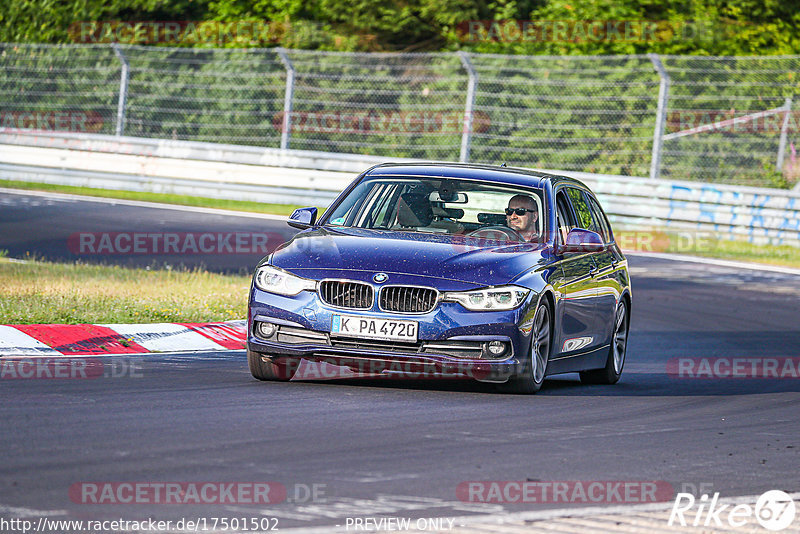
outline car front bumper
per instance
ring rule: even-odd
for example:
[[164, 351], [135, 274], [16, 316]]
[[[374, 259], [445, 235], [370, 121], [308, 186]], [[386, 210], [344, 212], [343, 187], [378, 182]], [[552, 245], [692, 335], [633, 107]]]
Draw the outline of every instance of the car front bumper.
[[[422, 314], [387, 313], [377, 309], [361, 310], [335, 308], [322, 302], [315, 292], [306, 291], [295, 297], [285, 297], [255, 289], [250, 293], [247, 348], [278, 363], [285, 363], [290, 371], [299, 368], [301, 360], [316, 364], [323, 363], [348, 370], [357, 375], [379, 375], [412, 378], [469, 378], [489, 382], [503, 382], [523, 369], [523, 363], [529, 352], [535, 295], [531, 293], [525, 303], [511, 311], [469, 311], [456, 302], [439, 302], [431, 312]], [[342, 315], [413, 321], [418, 325], [418, 339], [416, 343], [377, 340], [331, 335], [333, 315]], [[317, 368], [320, 379], [350, 376], [346, 371], [340, 375], [327, 366], [321, 366]], [[276, 325], [274, 335], [266, 337], [255, 327], [260, 321]], [[497, 356], [489, 351], [488, 344], [493, 341], [504, 342], [506, 350]]]

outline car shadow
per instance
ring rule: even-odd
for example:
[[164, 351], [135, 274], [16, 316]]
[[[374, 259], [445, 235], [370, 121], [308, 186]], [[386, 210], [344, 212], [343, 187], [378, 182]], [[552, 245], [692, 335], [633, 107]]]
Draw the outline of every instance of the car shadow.
[[[787, 392], [800, 392], [800, 379], [744, 378], [718, 378], [712, 379], [671, 377], [665, 373], [623, 373], [621, 380], [615, 385], [586, 385], [581, 382], [577, 373], [573, 373], [548, 377], [537, 395], [544, 396], [579, 396], [586, 397], [609, 396], [674, 397], [689, 396], [727, 396], [758, 395]], [[473, 393], [513, 396], [517, 394], [503, 392], [496, 384], [483, 383], [472, 380], [413, 380], [374, 378], [354, 378], [350, 379], [320, 380], [303, 380], [296, 383], [317, 384], [325, 384], [365, 388]]]
[[[631, 333], [625, 368], [620, 381], [613, 385], [582, 385], [577, 372], [547, 377], [538, 395], [601, 396], [734, 396], [787, 392], [800, 392], [800, 332], [791, 330], [765, 332], [759, 331], [717, 332], [701, 331], [635, 331]], [[511, 395], [500, 390], [496, 385], [467, 379], [405, 379], [393, 377], [361, 377], [326, 380], [302, 380], [308, 383], [328, 383], [364, 387], [432, 391], [443, 391]], [[764, 372], [764, 362], [770, 360], [773, 372]]]

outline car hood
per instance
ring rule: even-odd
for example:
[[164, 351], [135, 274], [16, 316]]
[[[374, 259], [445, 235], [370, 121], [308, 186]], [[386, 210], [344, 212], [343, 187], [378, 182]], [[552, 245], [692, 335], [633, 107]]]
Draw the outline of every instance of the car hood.
[[274, 251], [271, 264], [306, 277], [331, 276], [331, 271], [358, 271], [398, 273], [468, 282], [480, 286], [507, 283], [522, 273], [543, 263], [542, 253], [546, 245], [533, 243], [519, 243], [507, 244], [497, 241], [454, 235], [374, 230], [353, 228], [319, 228], [298, 233], [294, 238]]

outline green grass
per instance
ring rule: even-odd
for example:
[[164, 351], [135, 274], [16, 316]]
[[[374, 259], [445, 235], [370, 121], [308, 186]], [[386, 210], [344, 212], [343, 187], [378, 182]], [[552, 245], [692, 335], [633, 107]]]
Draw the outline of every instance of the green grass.
[[778, 246], [770, 245], [757, 245], [747, 242], [718, 240], [711, 249], [698, 251], [696, 255], [714, 258], [753, 262], [789, 267], [800, 268], [800, 248], [787, 245]]
[[[6, 258], [0, 249], [0, 324], [60, 323], [65, 324], [92, 323], [133, 323], [222, 321], [245, 318], [250, 276], [217, 274], [201, 270], [190, 271], [131, 269], [116, 266], [50, 263], [36, 260], [22, 261]], [[654, 240], [655, 246], [638, 250], [682, 253], [741, 261], [750, 261], [800, 268], [800, 249], [788, 246], [759, 246], [741, 242], [722, 241], [704, 242], [703, 246], [688, 247], [674, 237], [670, 240]]]
[[[0, 187], [28, 190], [55, 192], [89, 196], [162, 203], [252, 212], [280, 215], [289, 215], [297, 208], [302, 206], [263, 203], [251, 201], [243, 201], [207, 198], [194, 196], [118, 190], [111, 190], [40, 183], [26, 182], [0, 179]], [[320, 207], [320, 214], [324, 211], [324, 207]]]
[[250, 277], [241, 275], [222, 275], [199, 270], [189, 271], [130, 269], [114, 266], [48, 263], [33, 260], [22, 262], [0, 257], [0, 324], [60, 323], [65, 324], [92, 323], [134, 323], [219, 321], [245, 318]]
[[665, 232], [656, 230], [654, 231], [623, 231], [615, 232], [616, 240], [624, 250], [647, 252], [663, 252], [730, 260], [800, 268], [800, 248], [788, 245], [776, 245], [756, 244], [745, 241], [718, 239], [710, 232]]

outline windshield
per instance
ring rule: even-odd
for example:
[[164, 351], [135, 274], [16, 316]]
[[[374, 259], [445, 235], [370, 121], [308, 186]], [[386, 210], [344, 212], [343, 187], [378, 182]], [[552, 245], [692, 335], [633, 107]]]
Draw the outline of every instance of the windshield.
[[453, 179], [406, 177], [380, 177], [364, 179], [332, 210], [326, 215], [325, 225], [399, 231], [472, 235], [514, 241], [539, 241], [542, 234], [543, 208], [541, 189], [515, 187]]

